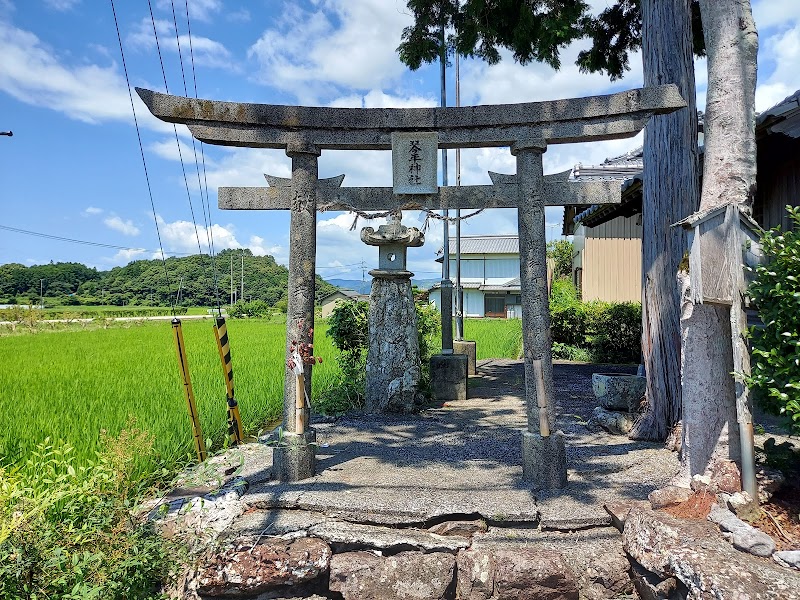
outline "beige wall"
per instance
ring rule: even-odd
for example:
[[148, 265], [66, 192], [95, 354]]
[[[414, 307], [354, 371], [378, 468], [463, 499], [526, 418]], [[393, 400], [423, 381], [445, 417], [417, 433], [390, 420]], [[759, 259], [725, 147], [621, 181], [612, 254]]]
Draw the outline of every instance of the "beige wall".
[[622, 302], [626, 301], [641, 302], [641, 236], [642, 228], [638, 221], [638, 217], [627, 218], [619, 217], [594, 228], [583, 228], [584, 237], [579, 259], [575, 261], [582, 266], [582, 299], [586, 301], [597, 300]]

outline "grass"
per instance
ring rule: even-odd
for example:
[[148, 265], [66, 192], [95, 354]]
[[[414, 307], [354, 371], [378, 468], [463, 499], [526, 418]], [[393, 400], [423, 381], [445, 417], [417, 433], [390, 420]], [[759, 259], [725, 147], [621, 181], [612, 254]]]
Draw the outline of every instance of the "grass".
[[[480, 318], [482, 319], [465, 319], [464, 326], [464, 339], [476, 342], [477, 360], [493, 358], [500, 358], [517, 359], [520, 355], [522, 347], [522, 323], [520, 319]], [[435, 341], [434, 346], [437, 350], [442, 347], [440, 335]], [[455, 323], [452, 329], [455, 335]]]
[[[134, 418], [137, 426], [153, 434], [159, 463], [177, 465], [192, 456], [193, 448], [185, 399], [179, 377], [172, 330], [168, 322], [133, 321], [102, 328], [75, 326], [69, 329], [22, 329], [14, 334], [0, 336], [0, 361], [5, 366], [0, 372], [0, 464], [19, 461], [46, 437], [70, 443], [81, 461], [93, 458], [102, 430], [115, 437]], [[264, 319], [228, 319], [236, 391], [245, 430], [253, 435], [282, 417], [285, 325]], [[222, 372], [210, 321], [184, 320], [183, 327], [189, 366], [205, 439], [212, 440], [211, 449], [220, 448], [225, 439], [226, 413]], [[478, 358], [518, 358], [521, 345], [521, 320], [468, 319], [465, 324], [465, 338], [476, 341]], [[324, 359], [314, 370], [314, 396], [333, 383], [338, 367], [335, 360], [336, 351], [326, 333], [325, 321], [318, 321], [315, 336], [315, 353]], [[155, 463], [144, 463], [136, 467], [144, 472], [155, 467]]]
[[[102, 430], [115, 437], [134, 417], [138, 427], [153, 433], [160, 460], [169, 465], [180, 462], [193, 453], [187, 409], [179, 376], [171, 325], [164, 322], [137, 322], [127, 326], [93, 330], [45, 331], [35, 334], [0, 337], [0, 391], [0, 461], [17, 461], [46, 437], [71, 443], [78, 457], [85, 460], [93, 457]], [[254, 433], [282, 415], [285, 325], [256, 320], [229, 320], [235, 388], [246, 432]], [[189, 366], [204, 435], [212, 440], [212, 447], [219, 448], [225, 439], [226, 413], [222, 371], [210, 321], [184, 321], [183, 326]], [[336, 368], [333, 348], [322, 324], [317, 328], [315, 350], [324, 362], [314, 368], [315, 392], [327, 384]], [[154, 465], [142, 464], [138, 467], [146, 471]]]

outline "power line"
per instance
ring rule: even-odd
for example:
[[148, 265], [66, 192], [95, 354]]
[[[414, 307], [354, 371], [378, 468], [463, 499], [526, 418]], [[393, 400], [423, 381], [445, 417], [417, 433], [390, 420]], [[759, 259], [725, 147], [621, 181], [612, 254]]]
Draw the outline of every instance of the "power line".
[[[16, 228], [8, 226], [0, 225], [0, 229], [26, 235], [30, 235], [43, 238], [92, 246], [99, 247], [122, 250], [146, 252], [159, 252], [159, 250], [148, 250], [141, 248], [124, 247], [115, 245], [71, 238]], [[189, 255], [192, 253], [172, 252], [170, 254], [183, 255]]]
[[[158, 223], [149, 176], [147, 169], [144, 151], [133, 99], [130, 84], [121, 38], [121, 36], [114, 4], [114, 0], [110, 0], [121, 56], [131, 106], [142, 160], [155, 225], [159, 242], [160, 251], [168, 290], [172, 287], [169, 276]], [[174, 315], [174, 306], [173, 304], [173, 317]]]

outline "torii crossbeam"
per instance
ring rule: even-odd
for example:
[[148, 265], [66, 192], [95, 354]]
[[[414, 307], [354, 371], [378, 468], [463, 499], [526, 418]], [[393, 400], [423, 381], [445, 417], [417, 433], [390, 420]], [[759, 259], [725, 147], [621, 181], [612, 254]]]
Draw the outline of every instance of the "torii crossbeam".
[[[287, 358], [292, 340], [308, 340], [307, 329], [313, 325], [317, 210], [364, 210], [466, 208], [518, 208], [526, 401], [529, 427], [523, 432], [523, 478], [538, 487], [557, 488], [566, 486], [566, 462], [563, 438], [555, 427], [549, 307], [546, 268], [545, 205], [619, 202], [620, 188], [611, 182], [572, 183], [562, 174], [544, 177], [541, 158], [548, 144], [584, 142], [631, 137], [640, 131], [651, 116], [669, 113], [686, 106], [674, 84], [630, 90], [610, 95], [530, 103], [446, 108], [378, 109], [331, 108], [220, 102], [172, 96], [137, 88], [138, 93], [154, 116], [165, 121], [187, 125], [195, 138], [207, 143], [230, 146], [284, 149], [292, 161], [292, 179], [270, 178], [270, 188], [220, 188], [218, 196], [220, 209], [287, 209], [291, 210], [288, 308], [287, 313]], [[395, 196], [390, 188], [341, 188], [343, 176], [319, 181], [317, 162], [322, 150], [390, 150], [392, 133], [437, 131], [439, 148], [509, 147], [517, 162], [517, 175], [492, 175], [493, 186], [440, 187], [438, 193], [421, 196]], [[293, 432], [295, 381], [287, 369], [284, 394], [284, 428]], [[296, 464], [286, 478], [303, 478], [314, 473], [300, 473]], [[449, 308], [443, 284], [442, 309], [445, 315]], [[312, 377], [305, 378], [309, 395]], [[297, 329], [302, 321], [305, 331]]]

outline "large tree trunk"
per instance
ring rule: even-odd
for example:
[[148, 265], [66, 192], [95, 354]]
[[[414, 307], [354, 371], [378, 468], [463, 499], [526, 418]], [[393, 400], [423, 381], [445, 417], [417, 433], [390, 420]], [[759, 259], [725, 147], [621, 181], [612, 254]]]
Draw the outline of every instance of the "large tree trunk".
[[642, 280], [643, 361], [647, 378], [647, 410], [630, 435], [636, 439], [663, 440], [681, 417], [681, 392], [680, 377], [681, 355], [680, 294], [675, 283], [675, 276], [686, 247], [686, 237], [683, 229], [671, 226], [697, 209], [699, 198], [696, 94], [695, 90], [690, 0], [642, 0], [644, 82], [646, 86], [675, 83], [687, 103], [687, 109], [661, 116], [652, 117], [645, 129], [644, 148]]
[[[708, 62], [708, 87], [705, 120], [705, 156], [700, 210], [706, 210], [731, 202], [748, 207], [754, 193], [756, 164], [754, 125], [754, 104], [758, 40], [749, 0], [700, 0]], [[684, 364], [682, 376], [684, 415], [682, 463], [684, 477], [705, 473], [716, 460], [728, 458], [740, 463], [739, 433], [736, 418], [736, 385], [731, 374], [736, 367], [733, 362], [731, 328], [738, 337], [744, 335], [744, 324], [736, 315], [741, 312], [734, 306], [734, 319], [727, 308], [708, 305], [694, 305], [686, 297], [682, 319]], [[734, 302], [739, 300], [736, 292]]]

